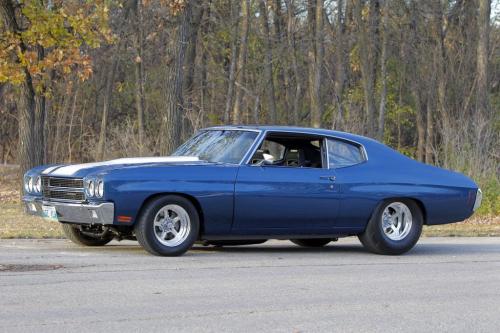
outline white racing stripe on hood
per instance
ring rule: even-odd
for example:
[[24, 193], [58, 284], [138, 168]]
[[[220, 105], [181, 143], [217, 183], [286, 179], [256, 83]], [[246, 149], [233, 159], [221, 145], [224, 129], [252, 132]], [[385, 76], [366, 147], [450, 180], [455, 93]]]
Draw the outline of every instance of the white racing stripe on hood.
[[47, 174], [54, 170], [55, 169], [59, 168], [61, 166], [57, 165], [56, 166], [52, 166], [42, 171], [41, 174]]
[[[80, 164], [64, 166], [52, 172], [51, 175], [60, 176], [70, 176], [79, 171], [85, 169], [102, 166], [109, 166], [113, 165], [126, 164], [128, 165], [133, 164], [156, 163], [161, 163], [188, 162], [192, 162], [199, 161], [199, 157], [187, 156], [173, 156], [169, 157], [150, 157], [128, 158], [124, 158], [101, 162]], [[43, 171], [43, 173], [49, 173], [57, 167], [52, 167]]]

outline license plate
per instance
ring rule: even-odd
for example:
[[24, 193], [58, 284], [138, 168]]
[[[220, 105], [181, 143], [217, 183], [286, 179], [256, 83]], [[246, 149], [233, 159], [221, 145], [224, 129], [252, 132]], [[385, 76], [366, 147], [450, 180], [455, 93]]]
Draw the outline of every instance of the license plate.
[[58, 221], [57, 212], [54, 206], [42, 206], [43, 217], [47, 220], [54, 221]]

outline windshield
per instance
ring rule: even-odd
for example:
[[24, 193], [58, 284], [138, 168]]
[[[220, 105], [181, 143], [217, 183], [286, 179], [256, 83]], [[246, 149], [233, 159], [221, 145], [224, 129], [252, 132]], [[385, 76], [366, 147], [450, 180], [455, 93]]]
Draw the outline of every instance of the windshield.
[[195, 156], [202, 160], [213, 162], [217, 162], [239, 164], [251, 146], [258, 134], [257, 132], [250, 131], [228, 130], [206, 130], [198, 133], [178, 148], [173, 154], [173, 156]]

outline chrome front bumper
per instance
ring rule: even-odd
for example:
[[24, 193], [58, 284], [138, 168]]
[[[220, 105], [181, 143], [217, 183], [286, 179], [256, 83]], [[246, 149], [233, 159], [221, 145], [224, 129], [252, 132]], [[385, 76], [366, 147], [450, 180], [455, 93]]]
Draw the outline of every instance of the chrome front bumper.
[[29, 196], [25, 196], [23, 199], [27, 214], [44, 217], [43, 213], [42, 206], [50, 206], [54, 207], [57, 213], [58, 220], [61, 222], [80, 224], [101, 224], [106, 225], [113, 224], [114, 218], [114, 204], [109, 202], [96, 204], [83, 204], [49, 201], [44, 201], [39, 198]]

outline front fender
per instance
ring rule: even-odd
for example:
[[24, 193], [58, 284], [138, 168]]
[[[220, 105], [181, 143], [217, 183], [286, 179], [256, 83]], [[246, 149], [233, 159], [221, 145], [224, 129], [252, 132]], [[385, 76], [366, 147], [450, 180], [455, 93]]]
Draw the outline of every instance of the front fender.
[[129, 222], [121, 222], [117, 219], [117, 224], [132, 225], [137, 221], [141, 208], [149, 197], [164, 194], [180, 194], [194, 198], [202, 211], [204, 219], [203, 223], [205, 233], [222, 233], [230, 231], [233, 215], [233, 205], [234, 187], [237, 171], [237, 167], [217, 165], [209, 166], [164, 166], [115, 170], [104, 176], [106, 184], [106, 199], [115, 203], [115, 215], [130, 217]]

